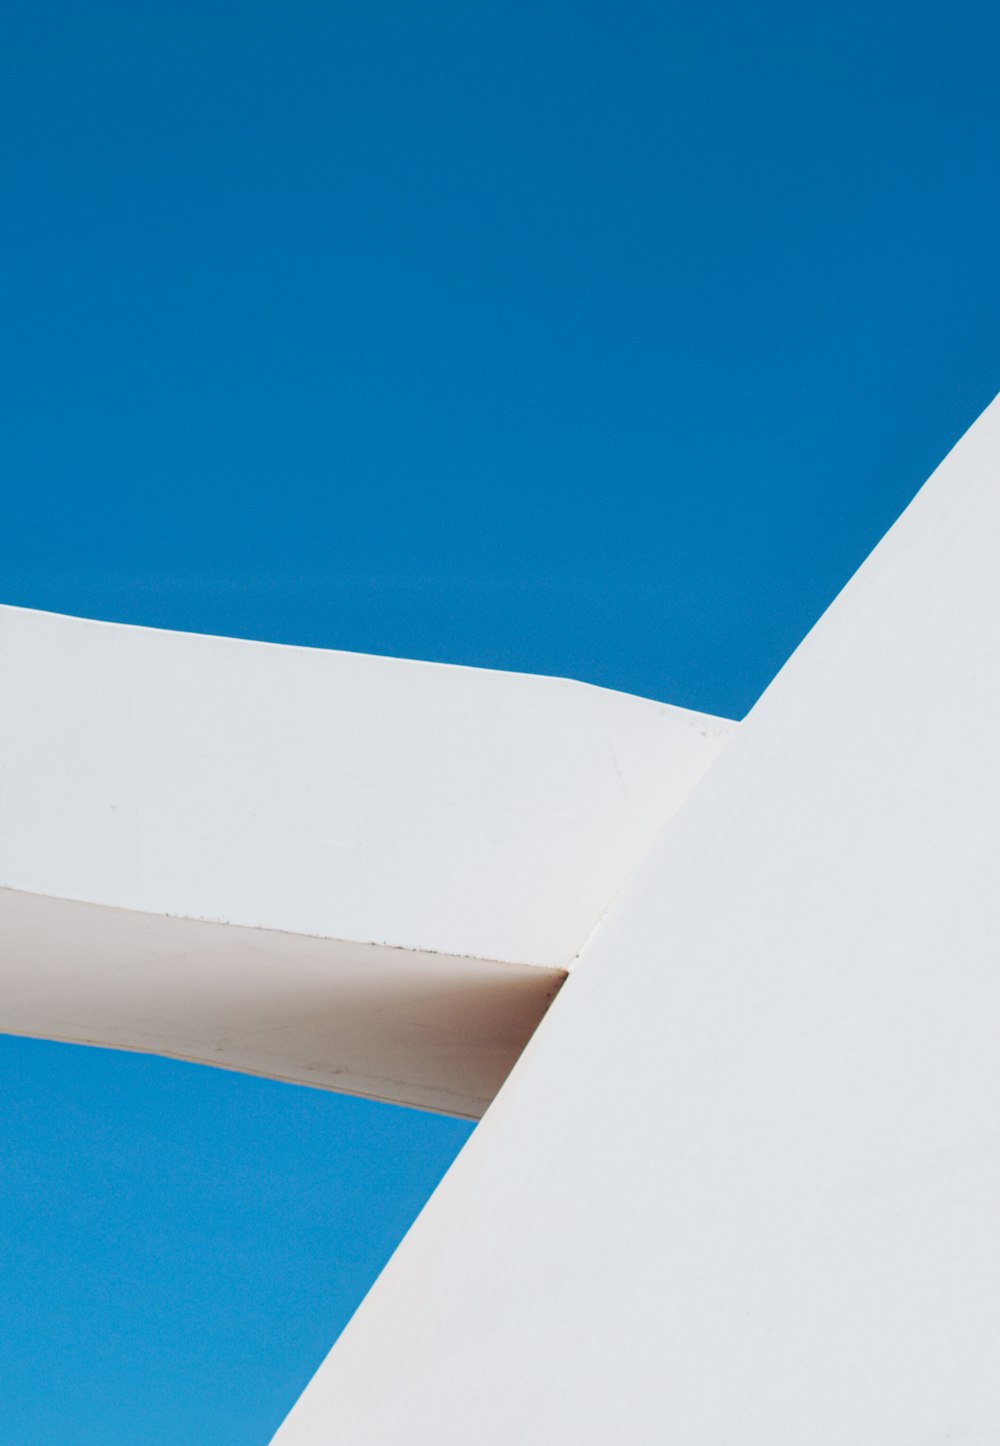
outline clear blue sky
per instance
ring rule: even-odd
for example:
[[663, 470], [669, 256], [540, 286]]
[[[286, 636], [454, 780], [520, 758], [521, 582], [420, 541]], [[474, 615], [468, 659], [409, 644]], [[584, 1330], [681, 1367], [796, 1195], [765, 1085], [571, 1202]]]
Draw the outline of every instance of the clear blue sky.
[[[994, 4], [803, 4], [361, 3], [7, 0], [0, 53], [2, 155], [0, 600], [127, 621], [569, 675], [735, 716], [742, 714], [937, 461], [1000, 386], [1000, 14]], [[24, 1041], [0, 1041], [1, 1439], [12, 1446], [263, 1446], [468, 1131], [452, 1122], [174, 1064]]]

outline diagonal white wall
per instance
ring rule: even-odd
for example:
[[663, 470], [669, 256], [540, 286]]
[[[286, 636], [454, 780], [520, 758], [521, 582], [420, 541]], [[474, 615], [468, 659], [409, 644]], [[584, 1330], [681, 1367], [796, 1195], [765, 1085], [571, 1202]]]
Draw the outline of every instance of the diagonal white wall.
[[713, 1446], [983, 1446], [1000, 1440], [1000, 402], [992, 404], [785, 667], [604, 922], [490, 1111], [275, 1440], [282, 1446], [402, 1446], [422, 1440], [454, 1446], [605, 1446], [611, 1442]]

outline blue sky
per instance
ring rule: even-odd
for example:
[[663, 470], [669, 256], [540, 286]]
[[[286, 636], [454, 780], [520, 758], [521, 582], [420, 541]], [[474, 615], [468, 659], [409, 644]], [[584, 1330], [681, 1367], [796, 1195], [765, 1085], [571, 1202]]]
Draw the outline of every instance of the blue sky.
[[[0, 48], [4, 225], [0, 234], [0, 600], [134, 622], [572, 676], [739, 717], [954, 440], [1000, 388], [1000, 103], [997, 7], [989, 4], [743, 4], [433, 3], [61, 3], [9, 0]], [[1, 1436], [12, 1443], [262, 1446], [468, 1132], [455, 1122], [136, 1057], [0, 1040]]]

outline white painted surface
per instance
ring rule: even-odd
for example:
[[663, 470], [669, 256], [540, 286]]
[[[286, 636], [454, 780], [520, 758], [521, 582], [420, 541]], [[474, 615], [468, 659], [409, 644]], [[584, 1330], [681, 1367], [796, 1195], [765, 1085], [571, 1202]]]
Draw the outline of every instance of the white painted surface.
[[734, 729], [727, 721], [563, 680], [112, 625], [0, 607], [0, 887], [164, 914], [555, 968], [567, 967], [609, 902]]
[[160, 1053], [477, 1118], [499, 1087], [592, 928], [654, 837], [734, 732], [730, 722], [566, 681], [154, 631], [0, 607], [0, 1030]]
[[993, 403], [789, 662], [607, 918], [486, 1117], [275, 1440], [281, 1446], [470, 1446], [636, 1446], [994, 1446], [1000, 1435], [1000, 407]]

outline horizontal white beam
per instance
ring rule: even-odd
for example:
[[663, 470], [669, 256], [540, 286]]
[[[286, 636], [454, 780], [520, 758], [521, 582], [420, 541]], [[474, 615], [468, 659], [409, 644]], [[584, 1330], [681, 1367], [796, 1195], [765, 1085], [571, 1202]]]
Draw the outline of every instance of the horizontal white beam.
[[153, 915], [0, 889], [0, 1025], [9, 1033], [153, 1053], [476, 1119], [488, 1106], [565, 976], [559, 971]]
[[0, 607], [0, 1030], [139, 1048], [472, 1116], [482, 1113], [603, 911], [733, 732], [732, 723], [572, 682], [113, 625]]

